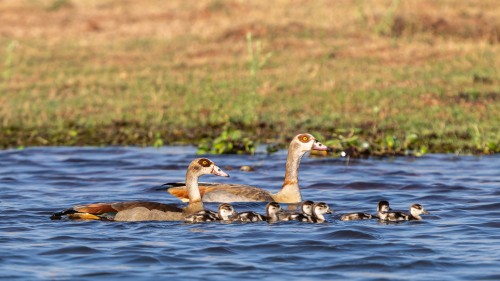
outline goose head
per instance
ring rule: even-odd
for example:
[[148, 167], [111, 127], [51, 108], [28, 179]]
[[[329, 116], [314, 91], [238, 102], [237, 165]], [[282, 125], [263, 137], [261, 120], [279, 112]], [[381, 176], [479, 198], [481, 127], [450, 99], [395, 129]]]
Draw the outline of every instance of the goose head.
[[421, 214], [431, 214], [426, 210], [425, 210], [423, 206], [419, 204], [413, 204], [410, 208], [410, 213], [413, 217], [418, 218], [419, 218]]
[[303, 214], [312, 215], [312, 209], [314, 202], [309, 200], [307, 200], [303, 202], [301, 207], [302, 211]]
[[197, 177], [208, 174], [212, 174], [217, 176], [228, 177], [230, 176], [226, 173], [220, 168], [212, 161], [206, 158], [198, 158], [193, 160], [190, 164], [188, 168], [188, 172], [187, 173]]
[[191, 213], [203, 209], [201, 201], [201, 195], [198, 186], [198, 178], [203, 175], [212, 174], [218, 176], [228, 177], [230, 176], [220, 168], [212, 161], [206, 158], [198, 158], [193, 160], [190, 164], [186, 173], [186, 183], [189, 201], [189, 205], [186, 212]]
[[271, 202], [266, 205], [266, 212], [268, 217], [272, 217], [276, 216], [279, 211], [281, 210], [281, 206], [276, 202]]
[[317, 216], [321, 216], [324, 214], [329, 214], [333, 213], [333, 212], [326, 203], [322, 202], [317, 202], [319, 203], [315, 203], [312, 208], [313, 209], [313, 213]]
[[377, 212], [379, 213], [383, 212], [387, 212], [391, 210], [392, 210], [389, 205], [389, 202], [384, 200], [383, 201], [379, 201], [377, 208]]
[[292, 140], [290, 144], [292, 149], [299, 152], [303, 154], [306, 152], [313, 150], [327, 150], [327, 147], [314, 138], [311, 134], [306, 133], [300, 134], [299, 134], [295, 136]]
[[220, 219], [225, 221], [229, 220], [229, 218], [235, 214], [235, 210], [234, 209], [230, 204], [224, 203], [219, 205], [218, 212]]

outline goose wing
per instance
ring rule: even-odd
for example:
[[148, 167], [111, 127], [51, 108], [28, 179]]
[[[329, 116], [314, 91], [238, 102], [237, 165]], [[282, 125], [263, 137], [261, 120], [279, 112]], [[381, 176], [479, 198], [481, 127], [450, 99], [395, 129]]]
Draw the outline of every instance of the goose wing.
[[145, 208], [149, 210], [158, 210], [164, 212], [182, 212], [183, 210], [175, 205], [169, 204], [164, 204], [155, 202], [141, 201], [132, 201], [130, 202], [97, 203], [82, 205], [77, 205], [69, 209], [64, 210], [60, 212], [55, 213], [50, 217], [53, 219], [60, 219], [64, 216], [67, 216], [73, 219], [93, 219], [97, 220], [102, 219], [112, 219], [108, 216], [102, 216], [108, 214], [112, 214], [127, 210], [133, 209], [137, 207], [141, 207]]
[[[248, 185], [234, 184], [200, 183], [199, 188], [203, 203], [204, 202], [222, 202], [226, 203], [233, 202], [268, 202], [273, 201], [271, 194], [267, 191], [257, 187]], [[168, 188], [168, 192], [173, 195], [184, 201], [189, 201], [188, 197], [187, 188], [185, 186], [177, 186]]]

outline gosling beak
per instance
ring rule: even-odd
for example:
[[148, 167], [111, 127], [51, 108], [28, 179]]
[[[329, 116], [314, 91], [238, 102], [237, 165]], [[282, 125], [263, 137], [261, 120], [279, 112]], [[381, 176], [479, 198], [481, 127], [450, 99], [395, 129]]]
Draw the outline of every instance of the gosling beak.
[[320, 142], [316, 140], [315, 139], [312, 147], [312, 151], [313, 150], [325, 151], [328, 150], [327, 146], [324, 145]]
[[215, 175], [225, 177], [229, 177], [229, 175], [220, 168], [217, 166], [215, 164], [211, 173]]
[[331, 209], [327, 209], [329, 210], [325, 213], [329, 214], [333, 214], [334, 211]]
[[424, 209], [423, 212], [423, 214], [430, 214], [430, 212], [428, 212], [428, 211]]

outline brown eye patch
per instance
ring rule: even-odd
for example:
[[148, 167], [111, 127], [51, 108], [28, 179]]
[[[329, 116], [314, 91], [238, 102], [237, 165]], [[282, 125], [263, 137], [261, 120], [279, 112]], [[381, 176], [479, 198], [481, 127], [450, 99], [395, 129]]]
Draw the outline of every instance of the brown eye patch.
[[310, 136], [306, 134], [301, 134], [303, 135], [299, 135], [298, 139], [300, 139], [298, 140], [304, 143], [306, 143], [310, 141]]
[[209, 167], [212, 163], [211, 161], [205, 158], [203, 158], [198, 161], [198, 162], [201, 166], [205, 167]]

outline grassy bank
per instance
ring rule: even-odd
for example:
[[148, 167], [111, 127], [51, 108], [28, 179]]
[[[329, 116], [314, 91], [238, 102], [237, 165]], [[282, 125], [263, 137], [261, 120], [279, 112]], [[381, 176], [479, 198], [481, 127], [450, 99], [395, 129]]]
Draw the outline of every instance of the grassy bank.
[[284, 143], [298, 132], [314, 132], [335, 148], [361, 147], [366, 143], [380, 151], [400, 148], [428, 152], [500, 153], [500, 8], [495, 0], [473, 1], [301, 1], [283, 2], [253, 1], [248, 3], [237, 1], [72, 1], [55, 0], [51, 1], [0, 1], [4, 25], [0, 25], [0, 128], [0, 146], [4, 148], [37, 145], [157, 145], [177, 143], [198, 143], [203, 139], [215, 138], [228, 128], [241, 130], [243, 135], [254, 141]]

